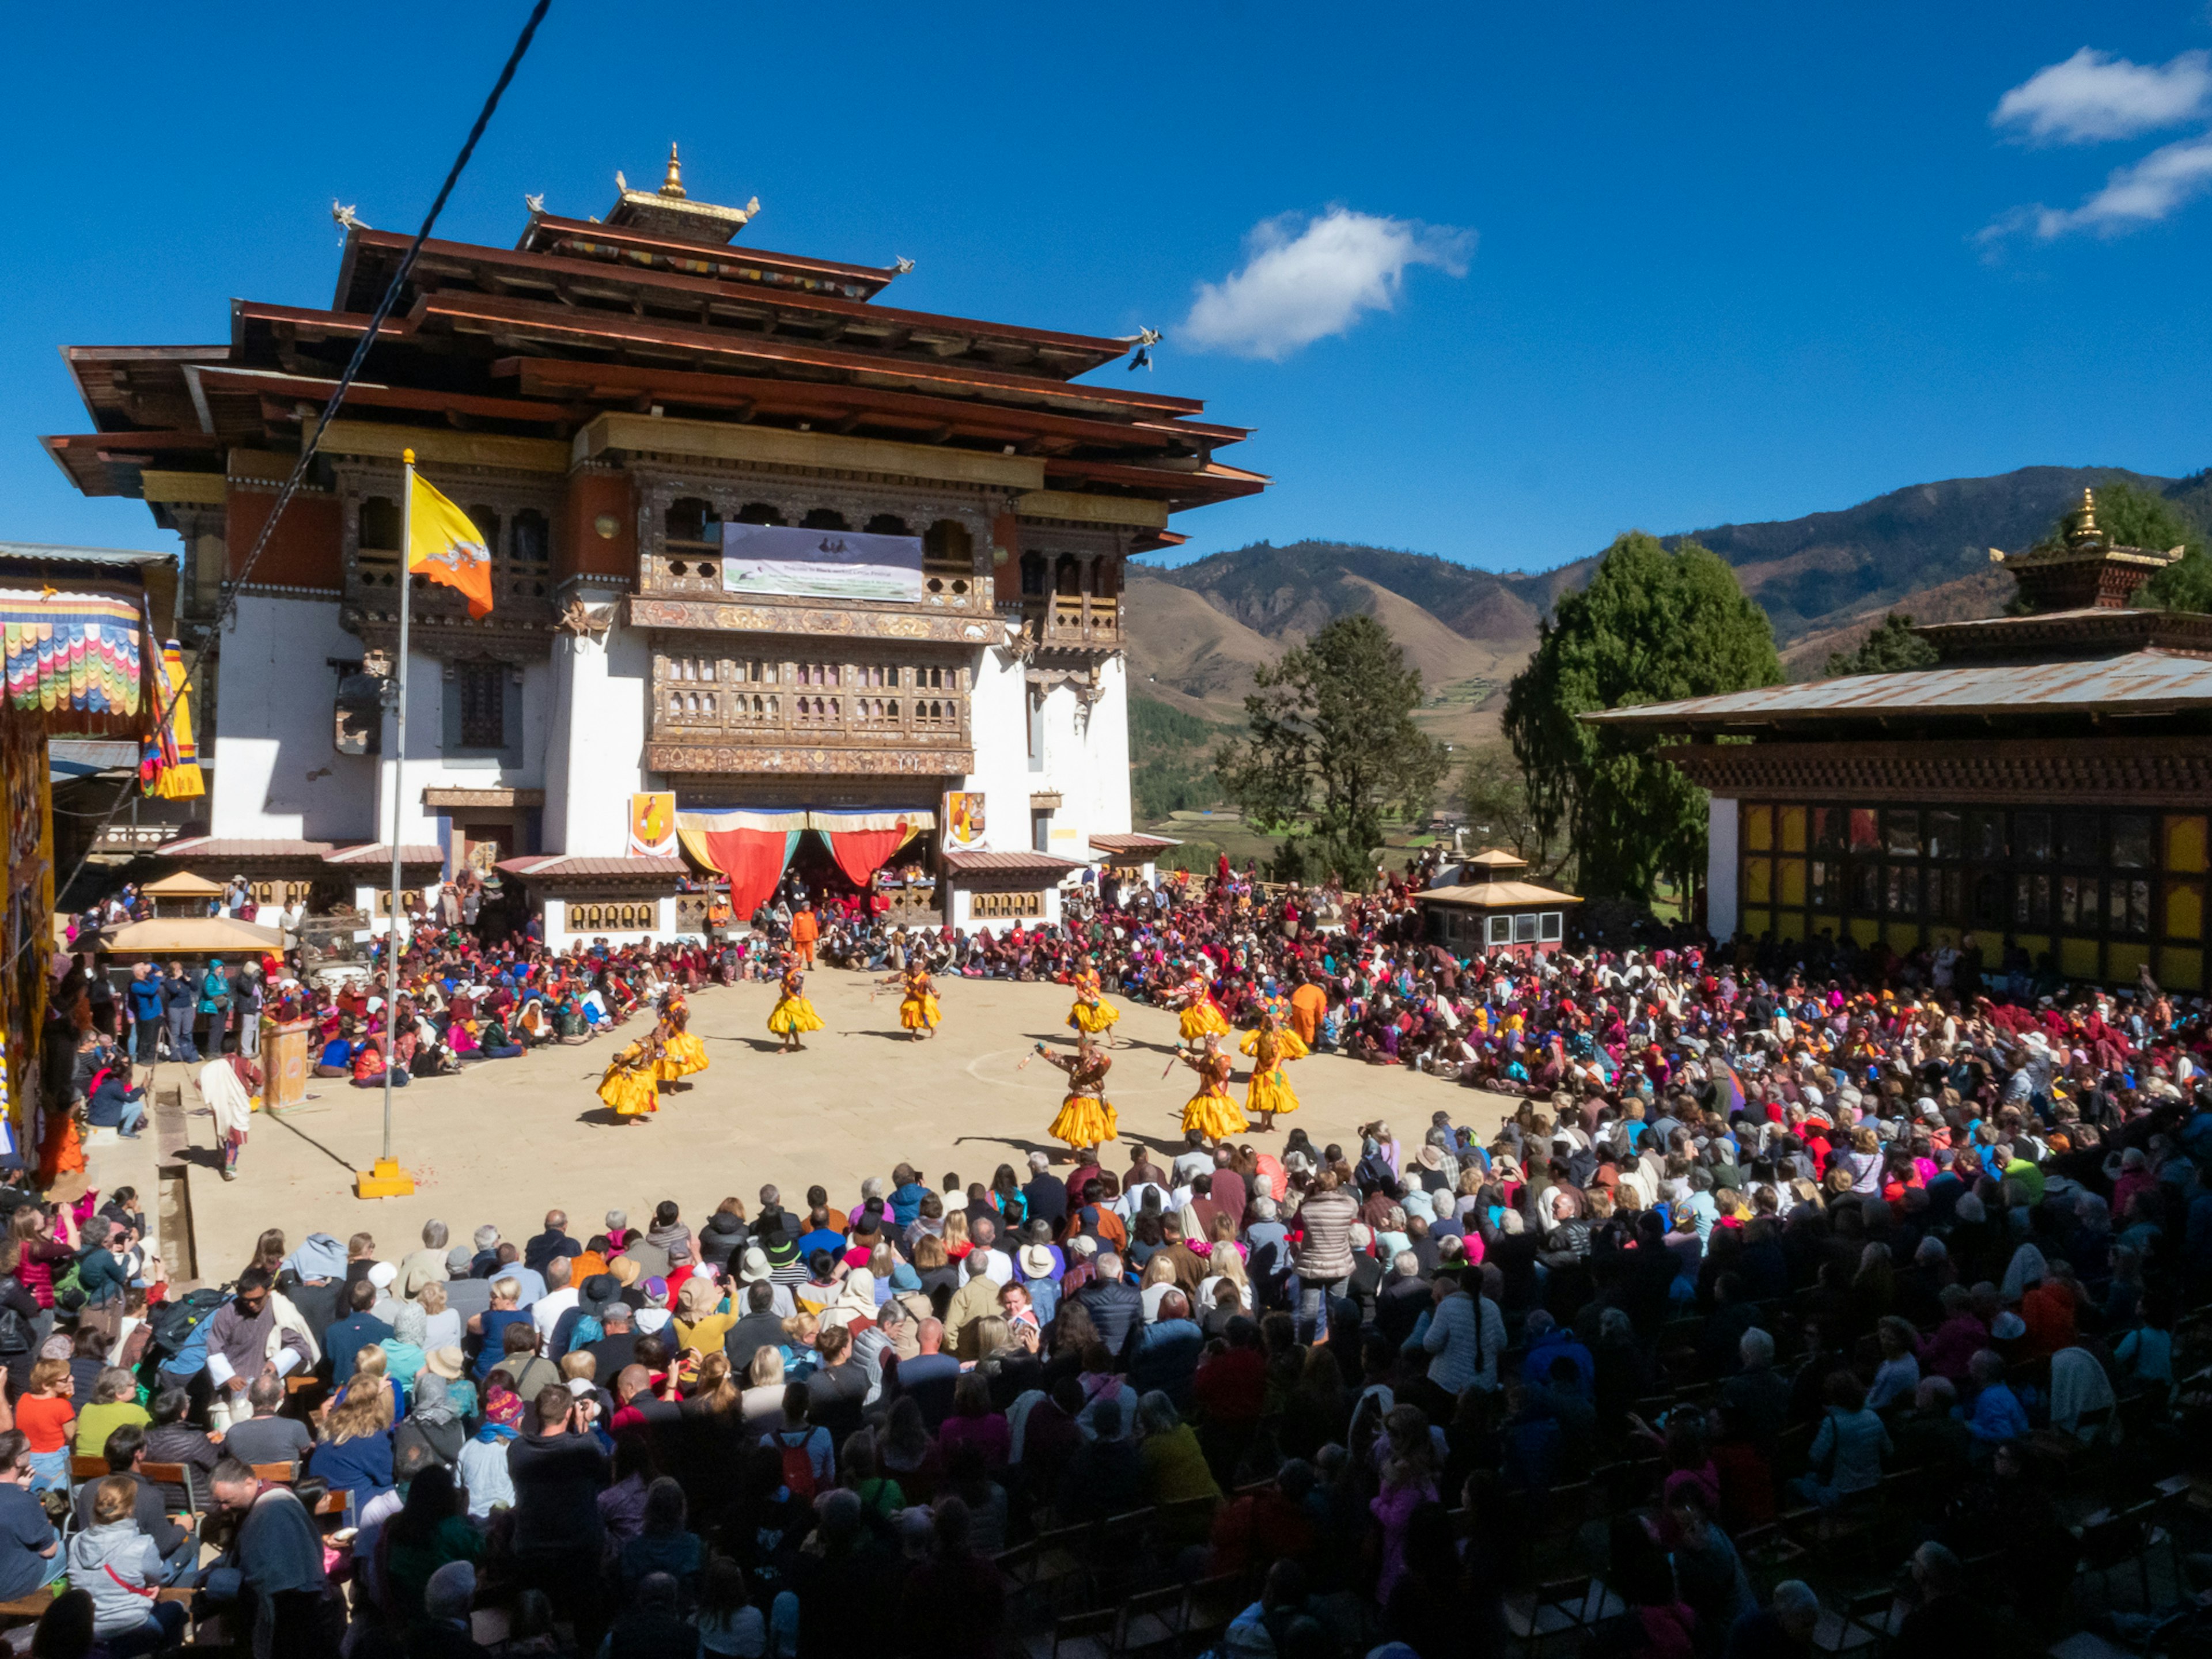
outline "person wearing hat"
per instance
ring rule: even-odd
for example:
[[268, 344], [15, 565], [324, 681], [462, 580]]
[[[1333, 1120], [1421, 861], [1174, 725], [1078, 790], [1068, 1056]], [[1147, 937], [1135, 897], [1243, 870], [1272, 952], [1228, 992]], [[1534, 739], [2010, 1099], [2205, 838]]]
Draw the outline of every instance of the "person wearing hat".
[[477, 1408], [477, 1390], [466, 1373], [466, 1360], [462, 1348], [453, 1344], [429, 1349], [426, 1353], [422, 1375], [438, 1376], [447, 1383], [448, 1395], [457, 1412], [465, 1419], [475, 1417]]
[[1029, 1292], [1029, 1304], [1036, 1311], [1039, 1325], [1050, 1325], [1060, 1309], [1060, 1264], [1053, 1257], [1053, 1248], [1040, 1239], [1034, 1239], [1013, 1252], [1014, 1282]]

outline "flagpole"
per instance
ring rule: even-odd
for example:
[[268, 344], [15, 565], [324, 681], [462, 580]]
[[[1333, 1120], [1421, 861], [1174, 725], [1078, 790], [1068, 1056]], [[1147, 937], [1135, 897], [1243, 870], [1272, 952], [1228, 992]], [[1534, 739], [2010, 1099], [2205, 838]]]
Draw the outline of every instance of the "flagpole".
[[397, 1054], [398, 988], [403, 914], [401, 890], [403, 871], [401, 830], [403, 818], [410, 617], [411, 611], [412, 520], [416, 453], [410, 447], [403, 452], [402, 529], [398, 584], [399, 617], [396, 674], [394, 751], [392, 760], [392, 797], [389, 917], [386, 943], [382, 1153], [371, 1171], [356, 1174], [356, 1195], [364, 1198], [410, 1195], [415, 1183], [398, 1166], [393, 1156], [393, 1074]]

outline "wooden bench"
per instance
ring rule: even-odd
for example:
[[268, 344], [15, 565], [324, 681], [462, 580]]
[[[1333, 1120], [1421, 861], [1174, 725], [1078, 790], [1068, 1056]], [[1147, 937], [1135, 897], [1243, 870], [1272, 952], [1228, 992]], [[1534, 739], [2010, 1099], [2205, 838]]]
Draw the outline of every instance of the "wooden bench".
[[155, 1462], [141, 1460], [135, 1472], [162, 1491], [166, 1505], [169, 1490], [180, 1491], [184, 1495], [183, 1512], [192, 1514], [204, 1513], [207, 1506], [204, 1497], [199, 1492], [195, 1471], [191, 1465], [179, 1462]]
[[[257, 1478], [266, 1483], [288, 1486], [295, 1486], [298, 1478], [293, 1465], [287, 1462], [251, 1465]], [[342, 1491], [326, 1491], [310, 1509], [310, 1514], [319, 1518], [343, 1516], [346, 1506], [346, 1493]]]
[[27, 1622], [34, 1622], [40, 1619], [56, 1598], [56, 1586], [40, 1589], [22, 1596], [0, 1603], [0, 1629], [15, 1628]]

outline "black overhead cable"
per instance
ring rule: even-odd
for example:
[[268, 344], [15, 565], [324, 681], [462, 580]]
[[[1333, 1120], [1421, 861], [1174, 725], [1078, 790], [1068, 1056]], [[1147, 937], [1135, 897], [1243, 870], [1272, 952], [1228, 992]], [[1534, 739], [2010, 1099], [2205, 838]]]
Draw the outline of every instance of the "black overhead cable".
[[[169, 693], [160, 659], [160, 641], [153, 641], [155, 670], [167, 699], [155, 735], [156, 741], [167, 735], [177, 710], [193, 687], [210, 654], [210, 647], [234, 608], [240, 589], [250, 580], [289, 504], [307, 476], [319, 450], [321, 435], [338, 411], [411, 273], [413, 266], [530, 46], [552, 0], [537, 0], [511, 52], [420, 227], [395, 270], [319, 419], [303, 429], [301, 452], [236, 578], [226, 580], [216, 617], [182, 686]], [[69, 877], [56, 885], [57, 899], [81, 875], [93, 851], [133, 790], [128, 782], [118, 793]], [[31, 942], [28, 938], [10, 958], [10, 967]], [[400, 603], [407, 603], [408, 588], [403, 579]]]

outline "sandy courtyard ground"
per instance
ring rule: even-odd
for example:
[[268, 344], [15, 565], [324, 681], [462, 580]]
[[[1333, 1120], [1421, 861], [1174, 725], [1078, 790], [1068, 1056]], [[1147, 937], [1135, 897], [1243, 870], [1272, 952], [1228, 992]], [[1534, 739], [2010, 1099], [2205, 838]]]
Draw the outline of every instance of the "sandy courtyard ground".
[[[902, 1040], [893, 991], [872, 998], [864, 976], [827, 969], [809, 976], [808, 991], [828, 1024], [799, 1055], [779, 1056], [765, 1028], [774, 987], [705, 988], [692, 999], [691, 1029], [704, 1039], [713, 1066], [689, 1091], [663, 1091], [660, 1112], [639, 1126], [616, 1120], [592, 1092], [622, 1036], [471, 1066], [461, 1077], [417, 1082], [395, 1094], [394, 1150], [419, 1184], [412, 1198], [365, 1202], [352, 1196], [351, 1180], [380, 1150], [381, 1092], [312, 1079], [313, 1098], [280, 1115], [258, 1115], [237, 1182], [225, 1184], [216, 1173], [211, 1121], [187, 1088], [191, 1206], [199, 1277], [216, 1282], [235, 1274], [263, 1228], [281, 1227], [293, 1243], [311, 1231], [372, 1231], [387, 1257], [413, 1249], [425, 1219], [445, 1219], [459, 1243], [486, 1221], [518, 1243], [538, 1231], [548, 1208], [564, 1208], [580, 1237], [598, 1230], [606, 1210], [619, 1206], [641, 1225], [659, 1200], [674, 1198], [695, 1227], [730, 1194], [753, 1207], [759, 1187], [774, 1182], [793, 1206], [818, 1182], [841, 1207], [856, 1200], [861, 1179], [909, 1160], [932, 1186], [950, 1171], [975, 1181], [1039, 1148], [1064, 1092], [1062, 1073], [1039, 1060], [1016, 1070], [1035, 1040], [1069, 1048], [1065, 987], [992, 981], [940, 981], [945, 1024], [936, 1039], [919, 1044]], [[1419, 1075], [1317, 1054], [1289, 1069], [1304, 1109], [1252, 1142], [1279, 1150], [1289, 1126], [1301, 1124], [1317, 1142], [1352, 1141], [1360, 1123], [1380, 1117], [1412, 1139], [1439, 1109], [1487, 1133], [1512, 1103]], [[1159, 1149], [1179, 1146], [1178, 1113], [1194, 1083], [1184, 1066], [1162, 1079], [1176, 1034], [1171, 1014], [1118, 1001], [1122, 1015], [1108, 1095], [1119, 1110], [1121, 1142], [1105, 1148], [1106, 1168], [1121, 1170], [1135, 1137]], [[1241, 1058], [1231, 1091], [1241, 1102], [1247, 1065]]]

